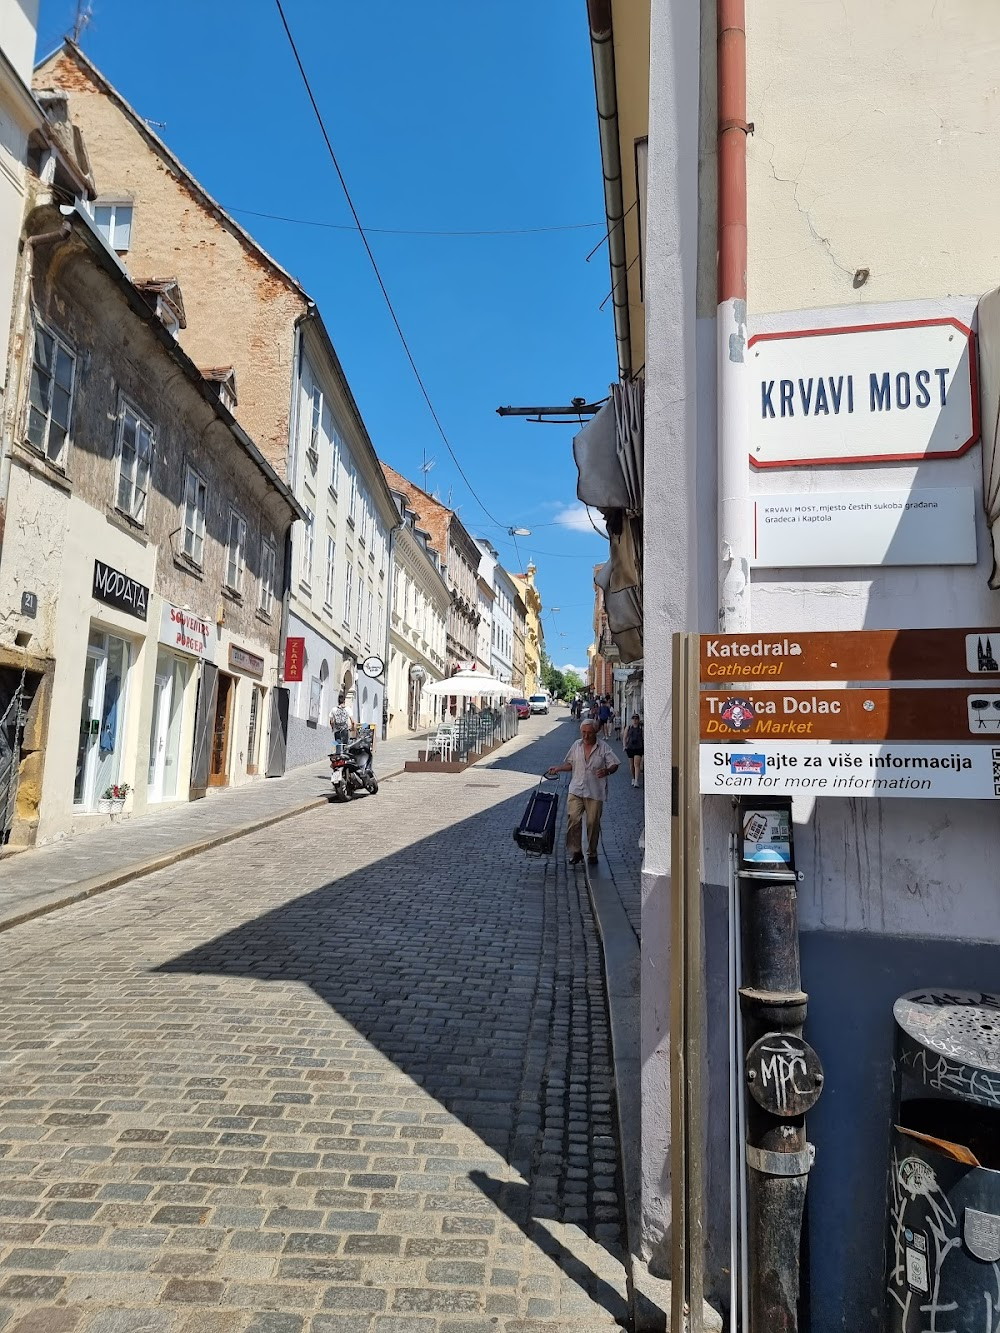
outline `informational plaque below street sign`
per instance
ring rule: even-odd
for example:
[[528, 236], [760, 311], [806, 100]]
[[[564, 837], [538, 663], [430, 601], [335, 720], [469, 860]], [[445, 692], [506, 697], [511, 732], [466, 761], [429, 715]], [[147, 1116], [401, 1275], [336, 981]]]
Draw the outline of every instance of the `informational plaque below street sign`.
[[702, 692], [699, 697], [701, 741], [756, 742], [759, 738], [865, 742], [886, 740], [967, 742], [973, 740], [1000, 745], [1000, 689], [986, 690], [947, 686], [936, 688], [904, 688], [817, 690], [762, 689], [755, 692]]
[[1000, 680], [1000, 628], [979, 629], [871, 630], [838, 632], [766, 633], [700, 636], [700, 678], [703, 685], [719, 688], [729, 683], [844, 682], [951, 680], [990, 677]]
[[1000, 799], [1000, 745], [920, 743], [844, 744], [819, 741], [779, 741], [755, 740], [751, 745], [700, 744], [700, 789], [703, 794], [807, 795], [833, 797]]

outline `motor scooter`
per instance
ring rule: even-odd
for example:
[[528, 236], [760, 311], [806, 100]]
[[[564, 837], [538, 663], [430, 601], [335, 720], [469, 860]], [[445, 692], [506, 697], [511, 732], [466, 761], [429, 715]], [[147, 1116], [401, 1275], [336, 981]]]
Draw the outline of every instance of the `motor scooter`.
[[331, 783], [334, 799], [340, 802], [350, 801], [358, 793], [363, 790], [372, 795], [378, 794], [379, 786], [373, 769], [372, 752], [373, 747], [370, 731], [367, 727], [355, 741], [338, 745], [338, 749], [330, 754], [331, 774]]

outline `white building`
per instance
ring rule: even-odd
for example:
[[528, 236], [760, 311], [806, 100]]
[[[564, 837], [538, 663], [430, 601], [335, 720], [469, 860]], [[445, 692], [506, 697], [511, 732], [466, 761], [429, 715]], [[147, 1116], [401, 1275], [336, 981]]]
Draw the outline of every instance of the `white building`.
[[363, 673], [360, 666], [372, 656], [386, 662], [392, 533], [400, 517], [319, 316], [300, 323], [299, 371], [287, 469], [289, 482], [310, 518], [294, 530], [288, 638], [304, 639], [302, 681], [290, 684], [288, 765], [307, 761], [329, 748], [328, 719], [341, 694], [358, 724], [374, 724], [379, 735], [387, 719], [384, 670], [380, 678]]
[[479, 537], [477, 544], [482, 554], [479, 575], [493, 589], [489, 633], [489, 655], [483, 658], [483, 662], [498, 679], [510, 683], [513, 677], [514, 631], [514, 603], [518, 594], [512, 579], [499, 562], [498, 553], [489, 541]]
[[451, 597], [439, 554], [430, 544], [429, 535], [419, 527], [417, 515], [407, 504], [402, 492], [393, 492], [401, 521], [393, 541], [391, 610], [389, 641], [388, 690], [389, 707], [388, 736], [401, 736], [430, 727], [441, 715], [447, 701], [423, 694], [427, 685], [444, 678], [446, 665], [446, 636]]
[[491, 582], [480, 573], [477, 582], [477, 604], [480, 618], [477, 627], [477, 665], [487, 670], [491, 669], [494, 590]]

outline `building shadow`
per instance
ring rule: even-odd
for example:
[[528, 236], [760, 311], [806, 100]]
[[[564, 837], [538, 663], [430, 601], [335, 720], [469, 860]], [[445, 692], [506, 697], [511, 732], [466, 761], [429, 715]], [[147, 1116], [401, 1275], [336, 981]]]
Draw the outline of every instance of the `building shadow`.
[[[527, 800], [525, 792], [298, 896], [160, 965], [161, 973], [306, 983], [325, 1004], [521, 1175], [526, 1184], [495, 1180], [471, 1161], [468, 1180], [619, 1321], [628, 1318], [623, 1299], [613, 1286], [551, 1236], [549, 1222], [574, 1226], [621, 1264], [626, 1259], [619, 1153], [608, 1148], [617, 1120], [602, 960], [583, 880], [567, 872], [560, 844], [556, 856], [527, 863], [511, 837]], [[493, 762], [492, 768], [534, 773], [530, 750]], [[456, 788], [488, 782], [489, 766], [455, 778]]]

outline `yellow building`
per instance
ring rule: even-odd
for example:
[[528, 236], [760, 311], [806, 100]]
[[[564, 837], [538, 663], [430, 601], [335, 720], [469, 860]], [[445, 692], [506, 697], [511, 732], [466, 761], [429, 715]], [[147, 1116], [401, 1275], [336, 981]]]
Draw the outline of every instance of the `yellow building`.
[[525, 679], [524, 688], [526, 697], [542, 692], [541, 671], [541, 655], [544, 636], [541, 620], [542, 604], [540, 594], [535, 586], [536, 566], [530, 561], [525, 573], [512, 575], [526, 607], [526, 616], [524, 646], [525, 652]]

